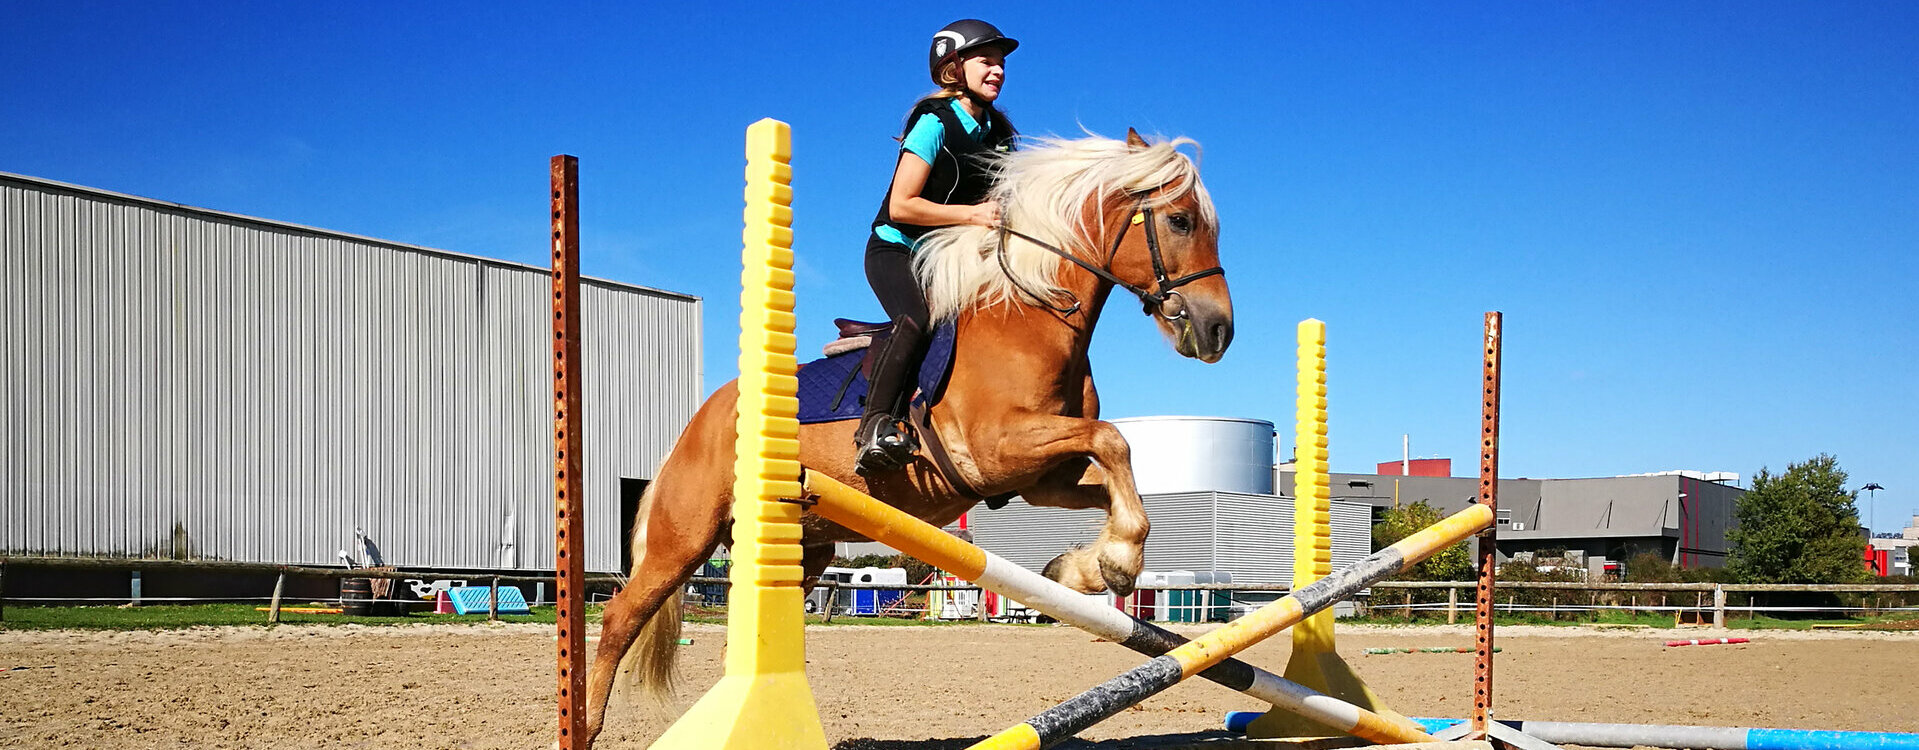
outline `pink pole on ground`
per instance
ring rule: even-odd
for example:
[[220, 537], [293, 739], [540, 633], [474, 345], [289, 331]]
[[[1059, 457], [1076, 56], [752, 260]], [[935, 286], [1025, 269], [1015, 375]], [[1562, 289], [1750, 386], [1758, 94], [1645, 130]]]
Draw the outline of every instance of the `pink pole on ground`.
[[1748, 638], [1731, 638], [1675, 640], [1665, 642], [1666, 647], [1677, 647], [1693, 645], [1713, 645], [1750, 643]]

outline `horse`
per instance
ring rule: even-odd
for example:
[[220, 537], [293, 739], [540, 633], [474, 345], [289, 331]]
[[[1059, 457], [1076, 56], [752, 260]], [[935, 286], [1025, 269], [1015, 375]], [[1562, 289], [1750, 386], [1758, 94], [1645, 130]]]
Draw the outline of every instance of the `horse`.
[[[949, 475], [922, 450], [904, 468], [864, 475], [855, 472], [854, 420], [802, 425], [800, 462], [937, 526], [948, 525], [984, 499], [1018, 496], [1035, 506], [1106, 510], [1107, 520], [1095, 541], [1066, 551], [1046, 565], [1044, 575], [1082, 592], [1130, 594], [1143, 565], [1143, 545], [1150, 528], [1134, 481], [1128, 445], [1115, 426], [1102, 420], [1087, 352], [1101, 311], [1115, 287], [1132, 292], [1178, 354], [1210, 363], [1220, 360], [1232, 339], [1232, 305], [1217, 249], [1218, 217], [1193, 161], [1178, 147], [1197, 144], [1185, 137], [1150, 145], [1130, 128], [1127, 138], [1035, 138], [1020, 150], [994, 156], [992, 198], [1003, 208], [1000, 227], [944, 227], [923, 237], [915, 255], [915, 272], [926, 287], [933, 318], [956, 325], [956, 347], [948, 382], [925, 416], [947, 452]], [[669, 698], [686, 582], [730, 534], [738, 381], [719, 387], [692, 417], [637, 506], [631, 540], [630, 582], [605, 605], [600, 638], [588, 681], [588, 742], [600, 733], [616, 675], [630, 670], [657, 700]], [[810, 590], [833, 556], [835, 542], [865, 539], [810, 513], [802, 518], [804, 586]]]

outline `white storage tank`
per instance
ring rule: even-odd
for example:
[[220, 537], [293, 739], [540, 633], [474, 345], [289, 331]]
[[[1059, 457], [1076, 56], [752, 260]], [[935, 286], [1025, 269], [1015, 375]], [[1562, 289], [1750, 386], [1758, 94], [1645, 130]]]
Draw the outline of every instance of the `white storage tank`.
[[1141, 495], [1214, 491], [1259, 494], [1274, 494], [1275, 432], [1273, 422], [1241, 418], [1180, 416], [1151, 416], [1110, 420], [1130, 443], [1133, 466]]

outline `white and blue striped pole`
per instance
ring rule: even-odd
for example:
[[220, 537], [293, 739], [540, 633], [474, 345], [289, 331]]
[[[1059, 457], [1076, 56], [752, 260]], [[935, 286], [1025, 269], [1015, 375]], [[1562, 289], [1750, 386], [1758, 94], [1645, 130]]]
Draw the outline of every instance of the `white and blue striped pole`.
[[[1886, 732], [1632, 724], [1532, 721], [1501, 721], [1505, 725], [1545, 742], [1595, 747], [1627, 748], [1640, 746], [1693, 748], [1697, 750], [1919, 750], [1919, 734]], [[1242, 732], [1261, 712], [1229, 712], [1226, 721], [1227, 731]], [[1437, 734], [1463, 721], [1455, 719], [1413, 718], [1429, 731]]]

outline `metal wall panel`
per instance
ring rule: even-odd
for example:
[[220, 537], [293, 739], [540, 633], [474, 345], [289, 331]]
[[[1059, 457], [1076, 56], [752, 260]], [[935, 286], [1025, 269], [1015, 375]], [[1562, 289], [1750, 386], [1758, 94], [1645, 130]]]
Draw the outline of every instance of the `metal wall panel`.
[[982, 504], [968, 515], [975, 544], [1029, 570], [1038, 571], [1051, 559], [1074, 545], [1089, 543], [1096, 539], [1106, 515], [1100, 511], [1034, 507], [1026, 504], [1023, 498], [1015, 498], [1010, 504], [997, 510], [986, 510]]
[[[1333, 544], [1333, 568], [1337, 570], [1356, 564], [1372, 552], [1372, 520], [1373, 506], [1367, 503], [1345, 501], [1335, 498], [1328, 503]], [[1369, 588], [1360, 593], [1370, 593]]]
[[[364, 528], [390, 565], [542, 569], [552, 561], [548, 274], [543, 270], [0, 173], [0, 296], [6, 315], [0, 335], [1, 425], [0, 550], [30, 554], [188, 557], [327, 565]], [[649, 479], [700, 397], [699, 299], [596, 280], [584, 288], [589, 569], [614, 570], [620, 559], [620, 477]]]
[[1294, 532], [1293, 498], [1279, 496], [1238, 493], [1220, 493], [1220, 508], [1221, 568], [1233, 572], [1233, 583], [1284, 585], [1291, 584]]
[[1198, 573], [1216, 570], [1218, 549], [1215, 520], [1217, 516], [1216, 499], [1211, 492], [1187, 492], [1143, 496], [1143, 504], [1152, 525], [1145, 548], [1144, 569], [1151, 572], [1188, 571]]
[[[970, 516], [975, 543], [1023, 567], [1037, 571], [1057, 555], [1077, 545], [1089, 544], [1096, 539], [1107, 515], [1101, 511], [1034, 507], [1019, 499], [999, 510], [976, 509]], [[1143, 498], [1144, 506], [1152, 526], [1145, 549], [1145, 569], [1157, 572], [1179, 570], [1199, 572], [1216, 569], [1213, 493], [1181, 493]]]
[[[1278, 496], [1223, 492], [1196, 492], [1146, 496], [1144, 502], [1152, 527], [1146, 547], [1146, 570], [1157, 572], [1177, 570], [1231, 572], [1234, 583], [1290, 585], [1293, 552], [1292, 499]], [[976, 510], [969, 516], [975, 543], [1030, 570], [1039, 570], [1053, 557], [1074, 545], [1095, 540], [1105, 515], [1099, 511], [1038, 508], [1017, 501], [999, 510]], [[1351, 565], [1370, 553], [1371, 505], [1334, 500], [1331, 505], [1335, 568]]]

